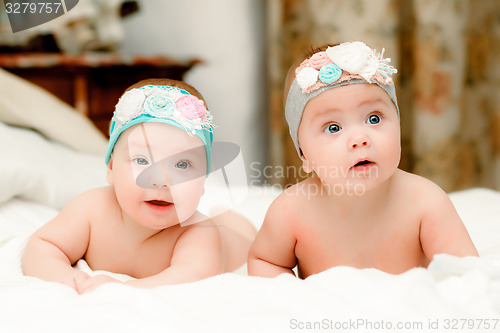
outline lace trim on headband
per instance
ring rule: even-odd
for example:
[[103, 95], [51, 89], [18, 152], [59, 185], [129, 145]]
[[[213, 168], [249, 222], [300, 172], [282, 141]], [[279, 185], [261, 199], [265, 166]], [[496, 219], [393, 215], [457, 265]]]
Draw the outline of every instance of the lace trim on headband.
[[196, 130], [204, 130], [213, 131], [212, 116], [206, 108], [203, 101], [192, 95], [188, 92], [180, 88], [168, 86], [157, 86], [150, 85], [132, 89], [124, 93], [116, 105], [114, 115], [112, 119], [115, 123], [111, 135], [119, 131], [120, 127], [141, 115], [148, 115], [154, 118], [161, 119], [170, 119], [174, 120], [178, 123], [189, 133], [196, 134]]
[[378, 54], [362, 42], [352, 42], [350, 43], [345, 43], [332, 47], [328, 47], [326, 51], [317, 52], [307, 59], [303, 61], [296, 70], [296, 80], [304, 93], [309, 93], [318, 89], [324, 86], [340, 83], [357, 77], [370, 83], [375, 81], [387, 85], [393, 84], [392, 75], [398, 71], [389, 64], [390, 58], [383, 58], [384, 49]]

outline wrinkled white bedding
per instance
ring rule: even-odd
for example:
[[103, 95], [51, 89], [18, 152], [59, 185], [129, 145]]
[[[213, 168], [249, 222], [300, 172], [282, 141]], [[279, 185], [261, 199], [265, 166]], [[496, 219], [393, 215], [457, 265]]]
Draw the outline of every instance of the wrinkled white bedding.
[[[348, 331], [385, 331], [389, 327], [413, 327], [407, 332], [444, 331], [447, 324], [451, 331], [467, 331], [467, 327], [474, 326], [474, 331], [500, 332], [500, 322], [493, 328], [500, 315], [500, 193], [484, 189], [472, 189], [451, 195], [482, 257], [462, 259], [444, 255], [437, 256], [428, 269], [414, 269], [397, 276], [372, 269], [361, 270], [347, 267], [336, 267], [303, 280], [284, 275], [274, 279], [268, 279], [245, 276], [245, 272], [224, 274], [194, 283], [143, 290], [116, 284], [107, 284], [88, 294], [81, 296], [69, 288], [22, 275], [20, 262], [24, 246], [30, 233], [57, 213], [56, 209], [31, 201], [15, 198], [0, 206], [0, 332], [86, 332], [90, 331], [131, 332], [206, 332], [260, 332], [327, 331], [342, 327]], [[248, 217], [258, 226], [276, 193], [260, 188], [251, 188], [247, 200], [238, 206], [236, 210]], [[484, 328], [488, 321], [490, 328]]]

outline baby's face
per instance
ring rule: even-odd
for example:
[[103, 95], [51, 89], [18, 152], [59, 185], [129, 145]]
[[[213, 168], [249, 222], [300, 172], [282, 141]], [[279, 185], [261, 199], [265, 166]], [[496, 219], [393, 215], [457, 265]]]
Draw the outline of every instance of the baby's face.
[[152, 229], [162, 229], [186, 221], [195, 213], [201, 197], [203, 193], [207, 167], [205, 147], [199, 137], [187, 134], [184, 130], [168, 124], [151, 122], [136, 125], [123, 132], [115, 146], [111, 161], [108, 165], [108, 182], [114, 186], [118, 201], [123, 211], [134, 220]]
[[390, 177], [396, 170], [400, 160], [401, 149], [400, 144], [400, 126], [397, 111], [392, 101], [385, 91], [375, 84], [351, 84], [330, 89], [323, 92], [308, 102], [305, 108], [298, 132], [299, 145], [303, 153], [304, 169], [309, 172], [314, 170], [324, 184], [332, 186], [358, 186], [362, 186], [364, 190], [368, 190]]

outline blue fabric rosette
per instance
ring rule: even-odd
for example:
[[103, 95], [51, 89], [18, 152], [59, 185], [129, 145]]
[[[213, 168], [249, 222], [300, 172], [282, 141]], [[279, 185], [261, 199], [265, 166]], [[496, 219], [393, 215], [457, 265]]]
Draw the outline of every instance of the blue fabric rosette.
[[145, 111], [151, 115], [155, 117], [163, 118], [167, 118], [171, 117], [173, 113], [176, 109], [176, 103], [170, 98], [164, 95], [160, 94], [153, 94], [148, 96], [145, 101], [143, 106]]
[[338, 80], [342, 74], [342, 69], [337, 65], [333, 63], [323, 65], [319, 72], [319, 77], [320, 81], [326, 84], [329, 84], [334, 82]]

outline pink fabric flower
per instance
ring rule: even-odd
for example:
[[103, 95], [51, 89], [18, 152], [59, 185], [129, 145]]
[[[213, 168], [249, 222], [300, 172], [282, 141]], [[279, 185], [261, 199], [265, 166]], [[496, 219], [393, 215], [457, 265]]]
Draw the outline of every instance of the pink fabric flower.
[[186, 95], [177, 100], [176, 105], [179, 112], [186, 118], [190, 120], [201, 119], [205, 116], [206, 110], [205, 106], [204, 106], [203, 102], [196, 97], [192, 95]]
[[325, 51], [320, 52], [316, 53], [309, 59], [310, 66], [318, 70], [322, 68], [325, 65], [332, 62]]

